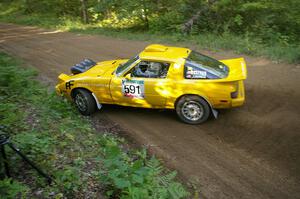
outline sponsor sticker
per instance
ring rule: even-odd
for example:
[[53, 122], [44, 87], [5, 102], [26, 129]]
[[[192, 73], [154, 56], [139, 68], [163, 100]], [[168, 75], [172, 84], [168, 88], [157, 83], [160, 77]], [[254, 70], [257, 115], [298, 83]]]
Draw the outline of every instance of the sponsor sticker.
[[186, 77], [191, 78], [206, 78], [207, 76], [207, 72], [202, 70], [195, 70], [188, 68], [187, 72], [186, 73]]

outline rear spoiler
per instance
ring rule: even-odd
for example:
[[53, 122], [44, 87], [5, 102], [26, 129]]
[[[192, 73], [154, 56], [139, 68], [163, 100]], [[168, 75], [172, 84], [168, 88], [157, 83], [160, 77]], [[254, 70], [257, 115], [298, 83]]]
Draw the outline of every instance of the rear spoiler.
[[244, 59], [245, 58], [235, 58], [237, 59], [220, 60], [220, 61], [229, 67], [229, 72], [228, 76], [223, 80], [230, 81], [234, 81], [243, 80], [247, 78], [247, 70], [246, 63]]

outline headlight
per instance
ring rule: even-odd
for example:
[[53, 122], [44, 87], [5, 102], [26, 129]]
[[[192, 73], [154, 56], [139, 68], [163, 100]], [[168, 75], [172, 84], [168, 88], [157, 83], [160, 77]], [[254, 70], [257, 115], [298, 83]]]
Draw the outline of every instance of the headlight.
[[58, 80], [59, 84], [66, 81], [66, 80], [70, 78], [71, 77], [63, 73], [58, 76]]

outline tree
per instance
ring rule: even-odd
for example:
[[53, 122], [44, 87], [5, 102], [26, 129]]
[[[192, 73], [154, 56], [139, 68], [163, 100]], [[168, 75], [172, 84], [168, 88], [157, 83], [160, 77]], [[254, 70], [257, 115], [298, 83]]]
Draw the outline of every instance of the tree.
[[84, 23], [87, 24], [89, 23], [88, 13], [87, 6], [87, 0], [80, 0], [81, 2], [82, 17]]
[[182, 32], [185, 34], [190, 34], [191, 31], [194, 24], [199, 18], [202, 15], [210, 10], [213, 5], [216, 1], [217, 0], [208, 0], [207, 3], [203, 4], [202, 5], [195, 14], [184, 23], [182, 25]]

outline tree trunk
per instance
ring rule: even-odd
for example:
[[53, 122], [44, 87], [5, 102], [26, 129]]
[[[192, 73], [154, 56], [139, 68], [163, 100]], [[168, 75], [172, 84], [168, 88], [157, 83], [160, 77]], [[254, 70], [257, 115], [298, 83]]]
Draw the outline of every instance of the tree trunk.
[[191, 33], [192, 29], [192, 27], [194, 23], [200, 16], [204, 9], [203, 8], [201, 9], [187, 21], [182, 25], [182, 32], [185, 34], [189, 35]]
[[89, 23], [88, 13], [87, 8], [87, 0], [79, 0], [81, 1], [82, 13], [82, 18], [84, 23], [87, 24]]
[[143, 6], [142, 19], [144, 23], [144, 25], [147, 31], [148, 29], [149, 31], [149, 23], [148, 14], [148, 10], [146, 4], [147, 3], [143, 0], [142, 3]]
[[203, 13], [208, 12], [210, 8], [216, 1], [217, 0], [208, 0], [207, 4], [200, 8], [200, 10], [199, 10], [187, 21], [182, 25], [181, 29], [184, 35], [185, 34], [189, 35], [191, 33], [193, 25], [194, 25], [195, 21], [199, 20], [198, 19], [202, 14]]

